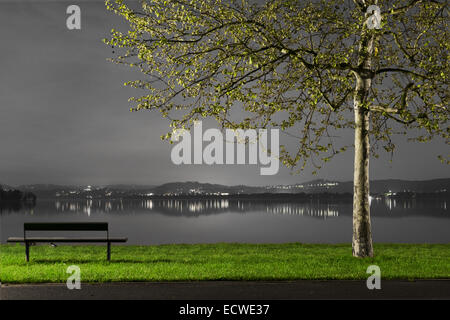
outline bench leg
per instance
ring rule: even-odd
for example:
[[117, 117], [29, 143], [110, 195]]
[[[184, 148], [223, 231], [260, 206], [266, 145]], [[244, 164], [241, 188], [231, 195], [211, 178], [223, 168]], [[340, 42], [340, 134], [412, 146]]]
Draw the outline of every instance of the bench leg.
[[107, 260], [110, 261], [111, 255], [111, 243], [109, 242], [107, 242]]
[[25, 242], [25, 249], [26, 257], [26, 261], [29, 262], [29, 243], [27, 242]]

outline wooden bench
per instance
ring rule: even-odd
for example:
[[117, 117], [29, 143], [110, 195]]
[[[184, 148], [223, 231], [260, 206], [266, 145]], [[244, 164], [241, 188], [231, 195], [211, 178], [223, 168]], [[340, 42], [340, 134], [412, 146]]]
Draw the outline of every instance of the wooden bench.
[[[107, 260], [110, 261], [111, 253], [111, 243], [125, 242], [129, 239], [125, 238], [109, 237], [108, 223], [100, 222], [87, 222], [83, 223], [24, 223], [24, 237], [11, 237], [7, 239], [7, 242], [24, 243], [25, 245], [26, 260], [29, 261], [29, 247], [34, 243], [57, 243], [61, 242], [72, 243], [107, 243]], [[27, 231], [106, 231], [106, 237], [85, 237], [81, 238], [69, 237], [27, 237]]]

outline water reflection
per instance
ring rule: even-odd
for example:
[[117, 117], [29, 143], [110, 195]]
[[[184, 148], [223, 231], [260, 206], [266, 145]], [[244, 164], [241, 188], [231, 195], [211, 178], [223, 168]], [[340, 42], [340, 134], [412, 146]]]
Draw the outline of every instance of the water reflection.
[[[16, 208], [3, 209], [3, 214], [14, 211], [19, 211], [27, 215], [34, 215], [36, 210], [40, 212], [71, 213], [80, 213], [87, 216], [102, 214], [120, 214], [137, 211], [174, 216], [194, 217], [231, 212], [242, 214], [253, 212], [264, 212], [271, 215], [281, 215], [306, 216], [324, 219], [342, 216], [348, 216], [352, 214], [352, 204], [347, 202], [341, 203], [331, 203], [315, 201], [290, 202], [273, 200], [242, 200], [214, 198], [210, 199], [156, 199], [134, 200], [62, 200], [39, 202], [37, 208], [30, 206], [23, 206]], [[447, 210], [447, 199], [435, 199], [427, 201], [412, 199], [371, 198], [371, 211], [373, 216], [399, 217], [410, 216], [429, 216], [445, 218], [449, 217]]]
[[[29, 206], [10, 208], [0, 207], [0, 242], [5, 244], [7, 237], [20, 235], [23, 231], [23, 222], [105, 221], [110, 223], [110, 227], [114, 235], [129, 237], [129, 244], [186, 243], [241, 242], [263, 243], [270, 242], [312, 242], [339, 243], [351, 241], [352, 221], [352, 201], [332, 201], [316, 200], [291, 201], [272, 199], [234, 199], [217, 197], [200, 199], [182, 199], [168, 198], [133, 200], [99, 200], [95, 199], [77, 200], [38, 201], [35, 207]], [[450, 241], [450, 221], [447, 206], [448, 199], [397, 199], [371, 198], [371, 211], [375, 241], [381, 242], [442, 243]]]
[[55, 211], [63, 213], [66, 212], [81, 212], [89, 216], [93, 213], [107, 213], [120, 212], [138, 209], [170, 215], [185, 216], [196, 216], [223, 213], [232, 211], [243, 214], [247, 212], [262, 211], [274, 215], [287, 215], [308, 216], [320, 218], [335, 217], [339, 217], [339, 206], [330, 204], [321, 204], [289, 203], [242, 201], [231, 201], [226, 199], [186, 200], [166, 199], [168, 200], [157, 200], [125, 201], [121, 200], [113, 201], [94, 201], [90, 200], [86, 201], [55, 201]]

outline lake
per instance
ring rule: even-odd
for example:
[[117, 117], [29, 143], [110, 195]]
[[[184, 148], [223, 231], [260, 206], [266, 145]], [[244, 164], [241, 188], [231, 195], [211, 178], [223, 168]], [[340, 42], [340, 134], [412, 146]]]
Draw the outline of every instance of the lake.
[[[309, 243], [350, 243], [352, 234], [352, 202], [338, 202], [332, 203], [312, 201], [307, 202], [253, 201], [245, 201], [221, 199], [183, 200], [162, 199], [158, 200], [58, 200], [38, 201], [35, 207], [2, 209], [0, 215], [0, 241], [5, 244], [8, 237], [23, 235], [23, 222], [110, 222], [110, 236], [125, 236], [129, 238], [128, 244], [208, 243], [223, 242], [268, 243], [298, 242]], [[418, 243], [450, 243], [450, 217], [447, 207], [448, 199], [411, 200], [373, 199], [371, 203], [373, 238], [375, 242]], [[70, 233], [74, 235], [84, 235], [81, 233]]]

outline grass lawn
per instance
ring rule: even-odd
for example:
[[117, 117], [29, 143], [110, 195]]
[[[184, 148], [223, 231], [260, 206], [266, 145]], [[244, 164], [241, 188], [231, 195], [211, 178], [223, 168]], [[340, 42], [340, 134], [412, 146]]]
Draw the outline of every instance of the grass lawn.
[[374, 264], [380, 266], [382, 279], [419, 279], [450, 278], [450, 244], [375, 244], [375, 255], [374, 259], [357, 259], [352, 257], [350, 244], [335, 245], [290, 243], [286, 244], [239, 244], [221, 243], [215, 244], [136, 246], [112, 246], [112, 262], [106, 262], [106, 248], [102, 246], [59, 246], [55, 248], [45, 245], [31, 247], [31, 262], [25, 262], [24, 245], [0, 245], [0, 281], [6, 283], [65, 282], [69, 276], [66, 272], [68, 265], [78, 265], [81, 270], [81, 281], [86, 282], [139, 281], [223, 280], [284, 280], [307, 279], [366, 279], [369, 275], [365, 272], [368, 266]]

